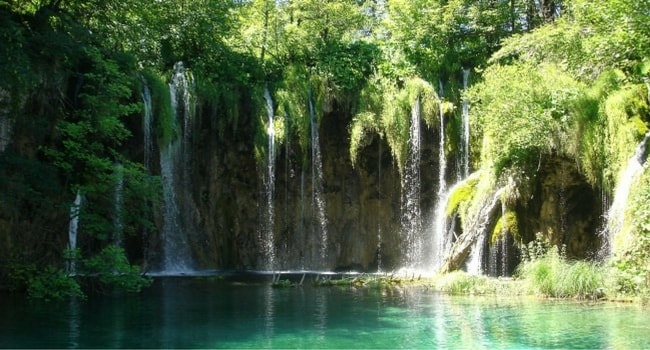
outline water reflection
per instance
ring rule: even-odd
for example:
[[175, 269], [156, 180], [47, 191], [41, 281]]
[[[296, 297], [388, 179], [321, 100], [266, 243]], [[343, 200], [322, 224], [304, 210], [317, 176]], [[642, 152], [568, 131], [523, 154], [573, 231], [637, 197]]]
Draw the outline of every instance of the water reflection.
[[321, 288], [315, 293], [314, 300], [314, 327], [316, 331], [317, 337], [320, 340], [324, 340], [327, 328], [328, 312], [328, 307], [327, 296], [325, 292], [325, 289]]
[[79, 300], [76, 298], [71, 298], [69, 301], [68, 308], [69, 312], [67, 317], [68, 331], [68, 348], [79, 348], [79, 340], [81, 332], [80, 317], [80, 311]]
[[509, 299], [447, 296], [425, 289], [410, 288], [390, 290], [310, 287], [274, 288], [267, 284], [233, 283], [208, 279], [190, 279], [177, 278], [157, 280], [153, 287], [142, 294], [133, 296], [124, 295], [93, 297], [86, 301], [74, 300], [61, 304], [48, 304], [18, 299], [12, 296], [0, 298], [0, 348], [100, 347], [121, 348], [430, 348], [600, 348], [633, 349], [647, 347], [650, 342], [650, 314], [647, 309], [628, 305], [549, 302], [532, 299]]
[[267, 341], [265, 345], [268, 347], [272, 347], [271, 339], [273, 339], [274, 333], [275, 323], [275, 308], [274, 291], [272, 286], [267, 286], [263, 289], [264, 311], [264, 336]]

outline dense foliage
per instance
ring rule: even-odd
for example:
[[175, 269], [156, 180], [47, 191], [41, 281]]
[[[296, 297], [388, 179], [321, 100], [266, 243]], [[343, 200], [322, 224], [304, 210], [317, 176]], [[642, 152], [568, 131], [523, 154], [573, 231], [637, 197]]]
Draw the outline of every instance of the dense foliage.
[[[340, 135], [342, 142], [349, 142], [351, 164], [357, 164], [366, 147], [377, 137], [387, 144], [401, 175], [408, 154], [410, 122], [416, 106], [429, 129], [457, 139], [461, 99], [471, 100], [471, 167], [477, 172], [452, 194], [446, 214], [459, 213], [464, 226], [479, 212], [477, 208], [502, 187], [506, 213], [498, 228], [518, 230], [515, 206], [525, 202], [543, 157], [562, 157], [574, 161], [590, 185], [612, 196], [622, 169], [649, 127], [650, 32], [648, 0], [546, 0], [540, 1], [424, 0], [354, 1], [344, 0], [158, 1], [0, 0], [0, 127], [14, 142], [0, 141], [0, 237], [8, 243], [0, 251], [0, 276], [36, 293], [49, 284], [76, 296], [80, 293], [63, 269], [70, 204], [79, 192], [87, 203], [79, 215], [84, 233], [80, 249], [90, 273], [101, 273], [103, 265], [116, 265], [112, 275], [102, 274], [99, 280], [134, 291], [147, 283], [117, 278], [137, 275], [125, 257], [146, 263], [142, 248], [124, 252], [112, 244], [130, 240], [141, 247], [156, 230], [156, 209], [160, 207], [160, 179], [145, 164], [135, 134], [142, 134], [142, 86], [150, 88], [156, 116], [155, 132], [160, 146], [179, 136], [173, 124], [167, 82], [175, 63], [181, 61], [194, 73], [197, 107], [218, 131], [217, 139], [232, 133], [251, 146], [259, 163], [266, 159], [269, 124], [261, 91], [268, 87], [275, 100], [275, 145], [297, 144], [306, 164], [315, 129], [333, 114], [343, 115], [349, 135]], [[638, 292], [648, 280], [648, 242], [647, 178], [645, 174], [635, 192], [614, 260], [620, 271], [621, 290]], [[461, 69], [472, 69], [474, 86], [461, 93]], [[124, 182], [123, 210], [114, 209], [115, 183]], [[446, 155], [451, 156], [454, 146], [447, 146]]]

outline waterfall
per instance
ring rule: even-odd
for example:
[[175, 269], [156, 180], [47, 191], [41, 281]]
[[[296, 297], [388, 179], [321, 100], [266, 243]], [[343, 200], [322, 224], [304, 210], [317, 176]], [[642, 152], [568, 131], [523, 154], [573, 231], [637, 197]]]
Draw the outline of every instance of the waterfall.
[[[449, 237], [454, 231], [447, 229], [446, 207], [449, 200], [450, 196], [454, 191], [470, 174], [469, 150], [470, 136], [469, 109], [469, 101], [466, 97], [462, 99], [461, 129], [460, 162], [460, 167], [457, 178], [457, 183], [448, 189], [446, 183], [445, 177], [446, 165], [445, 149], [444, 120], [443, 115], [444, 113], [442, 97], [444, 93], [444, 87], [441, 79], [439, 83], [440, 108], [439, 112], [440, 118], [439, 166], [439, 179], [438, 196], [434, 211], [433, 236], [432, 242], [433, 244], [431, 264], [434, 271], [438, 271], [442, 265], [446, 256], [451, 250], [453, 237]], [[468, 88], [470, 69], [462, 68], [463, 82], [463, 91]]]
[[190, 72], [186, 71], [181, 61], [174, 66], [174, 72], [169, 86], [172, 108], [172, 129], [177, 130], [180, 123], [179, 119], [182, 118], [183, 130], [179, 140], [171, 137], [167, 144], [160, 150], [161, 175], [163, 184], [163, 217], [162, 240], [163, 255], [162, 268], [162, 273], [183, 273], [192, 269], [190, 250], [187, 240], [187, 225], [182, 224], [184, 214], [181, 213], [179, 206], [181, 199], [178, 195], [192, 188], [189, 178], [189, 152], [188, 154], [191, 121], [193, 110], [191, 90], [193, 86], [193, 78]]
[[448, 190], [440, 197], [439, 196], [434, 210], [433, 237], [432, 241], [433, 245], [432, 253], [433, 251], [431, 264], [434, 271], [438, 271], [451, 248], [452, 242], [452, 237], [448, 237], [451, 230], [447, 230], [446, 207], [450, 196], [458, 186], [460, 186], [462, 182], [458, 182]]
[[8, 115], [4, 110], [0, 110], [0, 152], [4, 151], [11, 140], [11, 136], [12, 126], [11, 121]]
[[264, 185], [265, 185], [266, 207], [266, 215], [265, 226], [263, 234], [263, 252], [265, 259], [265, 270], [273, 270], [275, 267], [274, 230], [274, 221], [275, 217], [274, 202], [275, 180], [275, 137], [274, 114], [273, 101], [267, 86], [265, 87], [263, 96], [266, 103], [266, 110], [268, 118], [268, 122], [267, 135], [268, 139], [267, 164]]
[[[509, 270], [508, 250], [509, 238], [509, 234], [505, 225], [502, 225], [501, 231], [497, 240], [490, 243], [492, 243], [489, 247], [489, 253], [490, 259], [488, 262], [488, 267], [489, 275], [494, 277], [503, 276], [508, 276]], [[502, 203], [501, 212], [501, 219], [505, 218], [506, 211], [506, 207], [504, 203]]]
[[650, 132], [648, 132], [642, 141], [637, 147], [633, 156], [629, 159], [626, 167], [619, 176], [616, 187], [614, 191], [614, 199], [607, 213], [607, 223], [604, 232], [602, 233], [604, 241], [603, 250], [604, 255], [608, 256], [612, 254], [614, 237], [623, 227], [629, 194], [632, 187], [643, 172], [643, 165], [646, 159], [646, 148], [647, 142], [650, 137]]
[[405, 260], [405, 267], [411, 269], [417, 269], [421, 268], [422, 250], [420, 196], [420, 160], [421, 156], [420, 143], [420, 126], [421, 112], [420, 99], [418, 95], [413, 104], [411, 112], [411, 120], [409, 133], [409, 148], [402, 178], [402, 215], [401, 224], [406, 243]]
[[483, 254], [488, 236], [488, 232], [486, 232], [487, 226], [490, 220], [491, 214], [496, 206], [500, 202], [500, 197], [505, 188], [502, 187], [493, 194], [492, 197], [485, 197], [490, 201], [484, 201], [481, 205], [478, 213], [475, 217], [472, 225], [465, 234], [471, 237], [475, 235], [478, 237], [472, 246], [469, 260], [467, 262], [467, 273], [475, 275], [479, 275], [483, 273]]
[[[142, 129], [143, 127], [143, 165], [146, 171], [147, 175], [151, 175], [152, 167], [152, 157], [154, 150], [153, 140], [154, 135], [153, 122], [153, 115], [151, 91], [145, 78], [141, 74], [140, 78], [143, 85], [140, 95], [143, 102], [143, 109], [144, 111]], [[149, 235], [149, 229], [145, 226], [142, 233], [143, 241], [147, 243]], [[149, 249], [145, 248], [145, 262], [148, 262]], [[146, 198], [142, 205], [149, 206], [151, 205]]]
[[115, 165], [115, 177], [116, 177], [114, 193], [114, 203], [113, 224], [114, 228], [113, 235], [113, 239], [114, 243], [121, 247], [123, 239], [123, 201], [124, 179], [124, 174], [123, 167], [121, 163], [117, 162]]
[[438, 161], [439, 167], [438, 198], [442, 197], [445, 192], [447, 187], [446, 182], [446, 167], [445, 140], [445, 132], [444, 113], [443, 100], [444, 92], [444, 88], [442, 80], [440, 78], [439, 83], [439, 118], [440, 122], [439, 127], [439, 157]]
[[[377, 245], [376, 249], [377, 249], [376, 253], [377, 259], [377, 272], [381, 272], [382, 264], [382, 239], [381, 222], [378, 214], [376, 217], [377, 221]], [[382, 164], [381, 160], [382, 154], [382, 145], [381, 140], [378, 144], [378, 174], [377, 189], [378, 197], [382, 199], [381, 192], [381, 172]], [[377, 205], [377, 213], [379, 213], [379, 207], [380, 205], [378, 200]]]
[[500, 276], [509, 276], [509, 246], [510, 242], [509, 235], [504, 234], [500, 236], [499, 244], [501, 248], [501, 271]]
[[141, 97], [143, 101], [144, 109], [143, 123], [144, 149], [144, 158], [143, 163], [146, 169], [149, 171], [151, 170], [153, 149], [153, 116], [151, 96], [151, 92], [146, 80], [142, 77], [143, 84], [143, 88], [141, 92]]
[[451, 240], [448, 236], [446, 213], [446, 207], [451, 191], [447, 191], [446, 177], [445, 134], [444, 111], [442, 98], [444, 91], [442, 80], [439, 80], [439, 118], [440, 122], [439, 127], [439, 135], [438, 174], [439, 174], [437, 195], [437, 199], [433, 215], [434, 219], [432, 237], [430, 245], [432, 245], [431, 252], [431, 256], [427, 264], [433, 271], [437, 271], [441, 266], [451, 244]]
[[322, 160], [319, 143], [318, 126], [316, 120], [315, 111], [312, 93], [310, 88], [309, 99], [309, 109], [311, 133], [312, 159], [312, 197], [313, 205], [317, 212], [317, 217], [320, 230], [320, 240], [319, 244], [320, 260], [320, 264], [325, 264], [327, 256], [328, 235], [327, 226], [327, 220], [325, 212], [325, 201], [323, 195], [323, 188], [324, 180], [322, 166]]
[[[309, 228], [306, 224], [305, 218], [306, 216], [305, 194], [306, 178], [304, 166], [301, 170], [300, 179], [300, 216], [299, 227], [301, 232], [305, 233], [309, 232]], [[308, 235], [303, 233], [302, 247], [306, 247], [310, 246], [311, 242], [309, 239], [312, 238]], [[306, 257], [304, 251], [301, 255], [301, 268], [305, 269], [307, 261], [305, 261]]]
[[567, 187], [567, 173], [566, 166], [565, 162], [562, 162], [560, 168], [560, 188], [558, 196], [558, 212], [560, 227], [560, 236], [563, 237], [566, 233], [568, 229], [567, 206], [568, 208]]
[[[461, 150], [461, 170], [458, 175], [458, 181], [465, 179], [469, 174], [470, 169], [469, 154], [470, 134], [469, 111], [469, 101], [465, 96], [462, 101], [462, 117], [461, 130], [462, 134], [460, 152]], [[462, 69], [463, 75], [463, 91], [466, 91], [468, 87], [468, 82], [470, 71], [470, 69], [464, 68]]]
[[[73, 251], [77, 248], [77, 239], [79, 224], [79, 217], [81, 209], [82, 203], [82, 198], [81, 191], [77, 190], [74, 202], [70, 207], [69, 221], [68, 238], [68, 250]], [[72, 275], [76, 274], [76, 264], [73, 258], [68, 262], [67, 269], [67, 273]]]

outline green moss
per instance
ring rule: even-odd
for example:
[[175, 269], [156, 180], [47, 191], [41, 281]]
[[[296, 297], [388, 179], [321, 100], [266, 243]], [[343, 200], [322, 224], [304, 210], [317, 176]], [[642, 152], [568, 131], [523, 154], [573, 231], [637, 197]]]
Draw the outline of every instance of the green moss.
[[615, 287], [619, 293], [627, 295], [650, 295], [650, 172], [645, 171], [637, 185], [632, 187], [624, 225], [623, 229], [615, 235], [613, 242], [613, 256], [612, 263], [616, 270], [615, 279]]
[[629, 121], [632, 125], [632, 128], [635, 130], [638, 135], [644, 135], [649, 129], [648, 130], [648, 125], [642, 120], [640, 116], [637, 115], [632, 117]]
[[197, 106], [202, 109], [202, 113], [210, 115], [214, 118], [213, 122], [220, 138], [228, 134], [237, 133], [241, 115], [247, 111], [242, 110], [244, 106], [253, 105], [253, 108], [259, 108], [259, 102], [254, 98], [259, 95], [261, 99], [261, 93], [252, 92], [253, 99], [241, 92], [244, 91], [256, 90], [249, 87], [244, 88], [235, 81], [219, 81], [217, 82], [206, 80], [201, 76], [195, 79]]
[[496, 223], [490, 240], [491, 244], [495, 244], [504, 234], [510, 234], [511, 236], [516, 238], [519, 237], [519, 224], [517, 216], [514, 211], [508, 211], [500, 217]]
[[474, 174], [458, 184], [451, 190], [445, 211], [447, 217], [451, 216], [454, 212], [458, 210], [459, 205], [463, 202], [467, 202], [471, 201], [475, 192], [475, 188], [479, 181], [478, 173], [474, 173]]
[[576, 121], [573, 140], [570, 147], [572, 153], [578, 160], [583, 173], [589, 183], [595, 186], [604, 187], [611, 186], [611, 178], [609, 182], [603, 175], [603, 171], [608, 164], [606, 136], [608, 128], [608, 118], [604, 111], [604, 102], [609, 94], [618, 89], [625, 76], [620, 70], [611, 70], [601, 74], [592, 86], [585, 89], [583, 93], [572, 103], [571, 112]]
[[285, 118], [283, 124], [284, 135], [283, 138], [287, 143], [290, 137], [294, 137], [298, 140], [302, 153], [303, 166], [307, 164], [309, 158], [311, 146], [311, 123], [310, 108], [313, 108], [314, 117], [317, 125], [319, 125], [326, 109], [330, 107], [325, 104], [332, 97], [327, 94], [326, 82], [324, 78], [311, 73], [304, 67], [295, 65], [285, 68], [283, 84], [276, 92], [277, 115]]
[[380, 134], [379, 121], [377, 115], [371, 112], [364, 112], [356, 115], [350, 125], [350, 146], [349, 150], [350, 154], [350, 158], [353, 166], [355, 166], [357, 162], [359, 151], [371, 143], [373, 134]]
[[351, 158], [355, 162], [359, 150], [366, 145], [369, 135], [374, 132], [386, 140], [391, 152], [401, 174], [407, 158], [413, 107], [415, 103], [420, 103], [420, 116], [425, 123], [431, 127], [437, 125], [439, 114], [439, 100], [432, 86], [427, 82], [417, 77], [407, 79], [400, 87], [390, 82], [377, 78], [362, 93], [362, 103], [361, 110], [355, 118], [350, 128], [351, 136], [351, 145], [350, 150]]
[[606, 128], [604, 132], [604, 143], [605, 147], [603, 168], [605, 187], [612, 190], [618, 179], [619, 173], [626, 165], [629, 158], [634, 152], [643, 135], [648, 129], [645, 121], [648, 117], [648, 105], [645, 99], [648, 92], [644, 84], [624, 86], [609, 95], [603, 104], [602, 112], [606, 119]]
[[144, 71], [142, 74], [147, 83], [151, 93], [152, 113], [154, 123], [154, 127], [159, 147], [163, 147], [178, 136], [173, 121], [173, 112], [171, 108], [171, 99], [168, 85], [160, 75], [150, 71]]
[[408, 106], [409, 117], [412, 106], [417, 101], [419, 101], [421, 105], [421, 117], [427, 125], [432, 126], [436, 124], [439, 116], [439, 99], [433, 87], [429, 83], [422, 79], [417, 77], [413, 77], [406, 82], [402, 97], [401, 95], [403, 105]]

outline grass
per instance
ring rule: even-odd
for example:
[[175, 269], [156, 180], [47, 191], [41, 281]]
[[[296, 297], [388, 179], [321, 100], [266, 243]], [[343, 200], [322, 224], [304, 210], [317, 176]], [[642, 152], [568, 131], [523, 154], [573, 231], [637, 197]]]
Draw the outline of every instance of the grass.
[[517, 275], [524, 283], [531, 293], [560, 298], [597, 299], [604, 296], [608, 272], [606, 268], [595, 263], [584, 261], [569, 261], [558, 251], [557, 247], [552, 247], [544, 254], [524, 261], [517, 269]]

